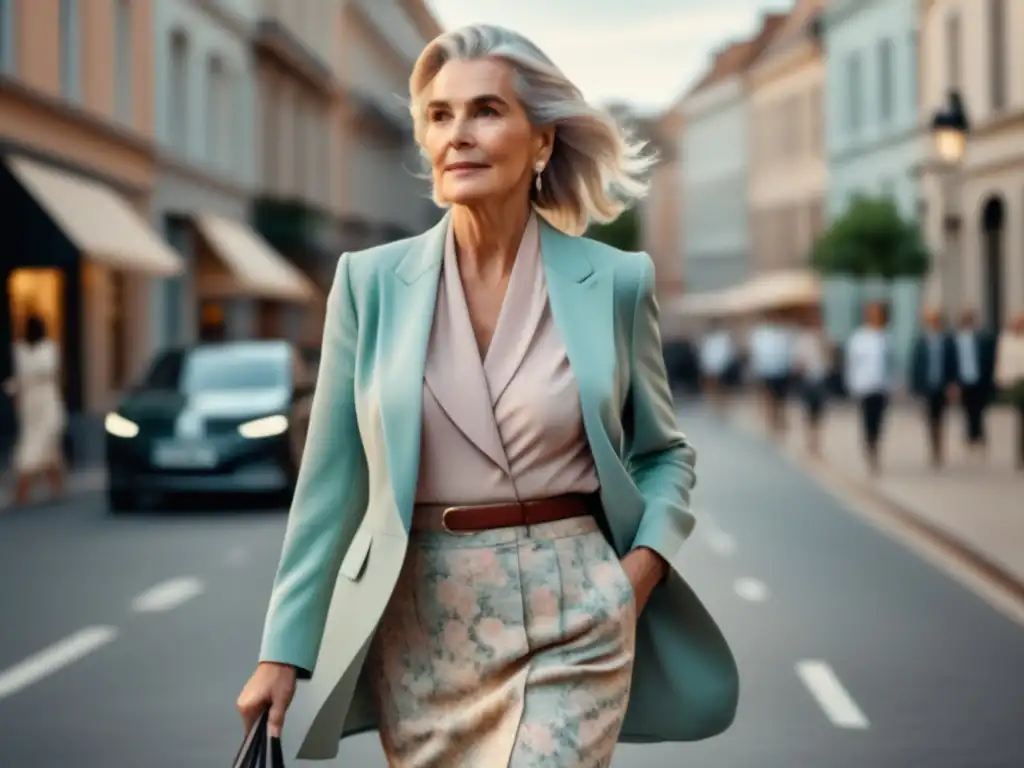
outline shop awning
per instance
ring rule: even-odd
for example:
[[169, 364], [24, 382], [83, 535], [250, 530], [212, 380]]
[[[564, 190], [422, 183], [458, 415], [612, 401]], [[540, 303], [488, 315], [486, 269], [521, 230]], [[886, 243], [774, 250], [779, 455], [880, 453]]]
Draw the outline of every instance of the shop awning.
[[184, 271], [184, 262], [122, 197], [106, 185], [20, 157], [10, 157], [5, 161], [18, 180], [61, 229], [71, 242], [87, 257], [115, 269], [161, 276], [177, 275]]
[[757, 276], [737, 286], [728, 289], [682, 297], [675, 310], [692, 317], [730, 316], [749, 314], [773, 310], [812, 306], [820, 302], [821, 287], [817, 275], [807, 270], [783, 270]]
[[194, 219], [198, 230], [226, 270], [221, 279], [211, 275], [200, 277], [199, 292], [206, 297], [238, 295], [292, 302], [307, 302], [316, 299], [318, 292], [312, 282], [299, 270], [278, 253], [261, 237], [245, 224], [213, 214], [199, 214]]

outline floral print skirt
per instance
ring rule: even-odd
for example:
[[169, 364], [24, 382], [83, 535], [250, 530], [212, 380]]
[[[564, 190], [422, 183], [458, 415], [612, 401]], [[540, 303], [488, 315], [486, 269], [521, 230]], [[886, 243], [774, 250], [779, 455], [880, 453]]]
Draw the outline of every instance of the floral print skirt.
[[627, 708], [634, 654], [636, 613], [631, 584], [593, 518], [584, 517], [527, 527], [507, 528], [465, 535], [436, 532], [414, 532], [403, 571], [374, 638], [368, 668], [376, 701], [382, 743], [391, 768], [600, 768], [609, 766]]

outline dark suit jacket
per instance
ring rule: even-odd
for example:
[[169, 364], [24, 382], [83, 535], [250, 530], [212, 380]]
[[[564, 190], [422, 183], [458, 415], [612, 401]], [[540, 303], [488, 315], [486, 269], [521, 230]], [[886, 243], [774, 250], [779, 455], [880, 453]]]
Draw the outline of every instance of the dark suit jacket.
[[957, 352], [953, 337], [947, 333], [941, 333], [942, 358], [941, 376], [938, 382], [933, 382], [931, 378], [931, 358], [932, 350], [928, 334], [922, 334], [916, 340], [912, 351], [910, 379], [912, 391], [921, 397], [945, 391], [948, 386], [956, 382], [958, 371]]
[[[977, 383], [985, 393], [991, 396], [994, 391], [994, 377], [996, 342], [994, 335], [982, 330], [974, 331], [975, 352], [979, 370], [979, 379]], [[959, 351], [954, 341], [955, 382], [963, 384], [963, 374], [960, 368]]]

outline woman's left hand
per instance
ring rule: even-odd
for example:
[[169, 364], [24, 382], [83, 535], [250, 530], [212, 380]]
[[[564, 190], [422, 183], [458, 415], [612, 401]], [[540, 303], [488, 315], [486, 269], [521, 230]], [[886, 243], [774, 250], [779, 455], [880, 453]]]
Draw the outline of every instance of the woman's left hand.
[[669, 567], [666, 561], [654, 551], [646, 547], [639, 547], [626, 554], [621, 560], [621, 565], [632, 586], [637, 615], [641, 613], [655, 587], [663, 580], [667, 573]]

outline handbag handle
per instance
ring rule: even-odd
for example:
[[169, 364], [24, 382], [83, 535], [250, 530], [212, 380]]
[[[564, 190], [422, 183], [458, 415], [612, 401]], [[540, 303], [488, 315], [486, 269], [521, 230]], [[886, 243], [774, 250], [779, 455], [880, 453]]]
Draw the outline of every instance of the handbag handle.
[[255, 768], [259, 765], [258, 761], [261, 754], [265, 754], [270, 739], [268, 725], [269, 711], [265, 710], [257, 719], [247, 733], [233, 763], [233, 768]]

